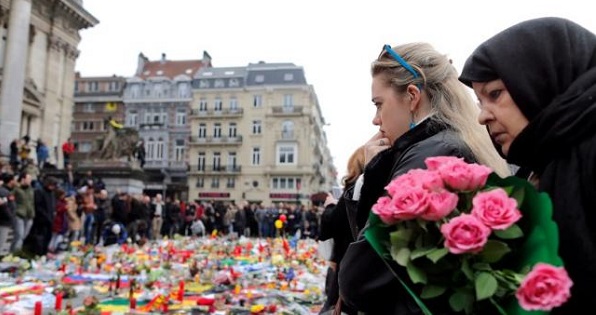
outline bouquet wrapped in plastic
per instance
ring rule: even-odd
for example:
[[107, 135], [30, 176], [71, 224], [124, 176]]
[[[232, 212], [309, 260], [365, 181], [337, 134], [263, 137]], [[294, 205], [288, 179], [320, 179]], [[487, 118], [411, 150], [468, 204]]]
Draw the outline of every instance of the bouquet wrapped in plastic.
[[552, 218], [552, 204], [547, 194], [537, 192], [531, 184], [517, 177], [500, 178], [486, 166], [467, 163], [462, 159], [453, 157], [432, 157], [424, 161], [428, 169], [415, 169], [392, 180], [385, 188], [388, 194], [380, 198], [372, 208], [365, 237], [381, 257], [395, 261], [405, 268], [413, 286], [400, 281], [426, 315], [433, 314], [425, 305], [424, 300], [442, 297], [447, 299], [452, 310], [468, 314], [486, 314], [488, 306], [500, 314], [546, 314], [569, 299], [572, 283], [558, 255], [558, 229]]

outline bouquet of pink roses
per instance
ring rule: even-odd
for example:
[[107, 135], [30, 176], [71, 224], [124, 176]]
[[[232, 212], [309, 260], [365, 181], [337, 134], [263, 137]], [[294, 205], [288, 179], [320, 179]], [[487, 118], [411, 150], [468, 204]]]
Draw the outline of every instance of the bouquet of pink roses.
[[405, 268], [410, 279], [417, 288], [411, 288], [404, 282], [405, 289], [412, 295], [425, 314], [432, 314], [422, 300], [447, 295], [449, 304], [454, 311], [469, 314], [485, 314], [487, 307], [493, 307], [501, 314], [527, 314], [531, 311], [541, 311], [545, 314], [553, 308], [560, 306], [570, 297], [571, 281], [558, 254], [558, 230], [551, 218], [553, 207], [547, 194], [537, 192], [528, 182], [515, 177], [501, 178], [485, 166], [467, 163], [457, 157], [432, 157], [425, 160], [427, 169], [415, 169], [394, 179], [385, 188], [389, 196], [380, 197], [372, 209], [365, 237], [383, 258], [392, 259]]

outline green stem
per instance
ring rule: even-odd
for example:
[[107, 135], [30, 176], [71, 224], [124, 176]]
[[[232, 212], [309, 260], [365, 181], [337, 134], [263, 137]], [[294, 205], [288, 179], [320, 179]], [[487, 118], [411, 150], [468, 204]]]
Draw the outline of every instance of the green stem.
[[489, 298], [490, 301], [495, 307], [501, 315], [508, 315], [506, 311], [499, 305], [498, 304], [493, 298]]

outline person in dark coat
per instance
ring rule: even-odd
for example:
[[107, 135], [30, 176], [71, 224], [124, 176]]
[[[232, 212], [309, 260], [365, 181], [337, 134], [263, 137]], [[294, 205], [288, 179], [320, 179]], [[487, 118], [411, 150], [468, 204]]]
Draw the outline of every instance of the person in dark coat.
[[460, 80], [474, 89], [482, 108], [479, 121], [485, 125], [508, 162], [520, 166], [522, 171], [529, 171], [539, 190], [549, 194], [553, 202], [553, 217], [559, 228], [559, 253], [566, 269], [573, 282], [570, 300], [550, 314], [581, 314], [596, 309], [596, 301], [593, 286], [596, 281], [596, 64], [596, 35], [574, 22], [560, 18], [540, 18], [521, 22], [504, 30], [481, 44], [466, 61]]
[[[339, 200], [335, 200], [333, 196], [329, 194], [324, 204], [325, 209], [321, 217], [320, 232], [319, 240], [328, 242], [332, 241], [332, 250], [330, 260], [330, 266], [327, 271], [327, 279], [325, 288], [326, 298], [325, 302], [320, 314], [326, 314], [335, 309], [339, 296], [338, 267], [350, 243], [356, 240], [357, 234], [355, 223], [355, 213], [348, 214], [348, 208], [346, 207], [345, 200], [349, 193], [340, 195]], [[344, 191], [351, 191], [357, 179], [364, 171], [364, 147], [360, 146], [350, 157], [348, 161], [347, 173], [342, 180]], [[354, 310], [350, 310], [347, 305], [341, 305], [341, 312], [348, 314], [355, 314]]]
[[56, 208], [56, 197], [54, 191], [57, 187], [58, 182], [56, 178], [50, 176], [45, 178], [43, 182], [43, 186], [35, 190], [34, 195], [35, 211], [35, 215], [32, 228], [25, 241], [25, 245], [28, 251], [39, 256], [46, 255], [48, 251], [48, 246], [51, 240], [52, 234], [52, 229]]
[[[439, 156], [453, 156], [463, 158], [468, 162], [477, 162], [488, 166], [502, 176], [509, 175], [508, 166], [498, 154], [484, 128], [474, 120], [480, 111], [470, 94], [458, 80], [458, 74], [448, 58], [427, 43], [411, 43], [392, 48], [388, 45], [384, 46], [381, 55], [372, 63], [372, 99], [376, 109], [372, 123], [379, 127], [379, 131], [365, 145], [365, 170], [345, 200], [347, 208], [356, 213], [357, 240], [349, 245], [340, 264], [339, 273], [340, 297], [346, 305], [366, 314], [402, 315], [421, 314], [421, 309], [401, 283], [398, 277], [419, 295], [422, 289], [420, 285], [415, 285], [411, 282], [405, 269], [394, 261], [381, 258], [364, 237], [367, 221], [372, 207], [379, 198], [386, 195], [385, 187], [393, 179], [413, 169], [425, 169], [425, 158]], [[429, 309], [435, 314], [451, 314], [447, 295], [430, 300], [425, 300]]]
[[9, 233], [13, 228], [15, 224], [16, 208], [15, 196], [13, 191], [16, 184], [15, 178], [13, 174], [3, 173], [0, 176], [0, 246], [8, 246], [8, 237]]

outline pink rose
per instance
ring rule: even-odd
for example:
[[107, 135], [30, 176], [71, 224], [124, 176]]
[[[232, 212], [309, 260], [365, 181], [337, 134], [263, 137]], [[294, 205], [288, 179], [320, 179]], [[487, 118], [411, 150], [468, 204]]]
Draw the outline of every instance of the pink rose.
[[443, 224], [440, 229], [442, 234], [445, 238], [444, 246], [453, 254], [470, 253], [477, 253], [481, 251], [486, 243], [491, 232], [491, 229], [487, 227], [476, 217], [470, 214], [463, 214], [452, 219], [447, 223]]
[[371, 211], [377, 215], [385, 223], [391, 225], [397, 222], [393, 217], [393, 213], [395, 212], [395, 208], [392, 203], [390, 197], [380, 197], [377, 201], [372, 207]]
[[526, 310], [530, 311], [535, 310], [549, 311], [553, 308], [560, 306], [570, 298], [570, 290], [573, 284], [566, 271], [563, 267], [558, 267], [538, 262], [522, 281], [520, 286], [516, 292], [516, 296], [521, 307]]
[[462, 158], [450, 157], [435, 157], [433, 158], [428, 158], [425, 162], [429, 168], [436, 169], [439, 173], [446, 185], [456, 190], [465, 191], [470, 191], [478, 189], [484, 186], [488, 177], [492, 171], [489, 167], [483, 165], [466, 163]]
[[517, 203], [515, 199], [509, 197], [503, 189], [499, 188], [492, 190], [478, 193], [473, 199], [473, 207], [471, 213], [475, 216], [487, 226], [495, 230], [503, 230], [508, 228], [515, 223], [522, 217], [521, 213], [517, 208]]
[[405, 188], [395, 193], [392, 197], [391, 203], [394, 208], [393, 218], [400, 221], [413, 219], [417, 218], [427, 210], [429, 202], [429, 195], [428, 191], [421, 187], [411, 187], [409, 188]]
[[437, 221], [445, 217], [451, 213], [456, 207], [458, 202], [458, 195], [445, 190], [442, 191], [430, 193], [429, 200], [429, 206], [426, 212], [421, 215], [421, 218], [426, 220], [433, 221]]
[[406, 173], [416, 178], [423, 188], [433, 191], [436, 191], [444, 188], [444, 183], [440, 174], [436, 171], [427, 170], [421, 169], [414, 169]]
[[416, 176], [415, 174], [408, 172], [397, 177], [390, 182], [385, 188], [387, 192], [391, 195], [395, 194], [402, 189], [407, 189], [413, 187], [421, 187], [422, 183], [419, 176]]

